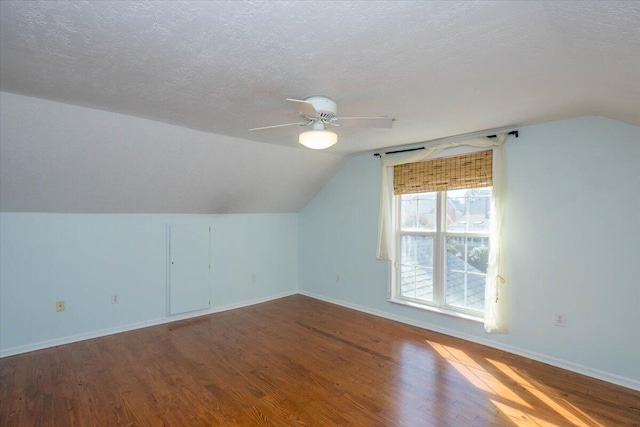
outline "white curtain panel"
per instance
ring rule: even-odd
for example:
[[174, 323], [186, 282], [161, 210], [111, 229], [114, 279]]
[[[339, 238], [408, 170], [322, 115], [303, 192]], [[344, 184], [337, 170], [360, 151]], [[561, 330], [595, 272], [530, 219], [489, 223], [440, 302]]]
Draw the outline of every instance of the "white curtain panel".
[[507, 310], [505, 267], [502, 246], [502, 228], [505, 186], [504, 179], [504, 161], [502, 151], [502, 146], [508, 135], [503, 133], [494, 138], [475, 138], [466, 140], [437, 143], [406, 155], [388, 158], [385, 154], [381, 152], [382, 171], [378, 236], [377, 259], [395, 261], [395, 249], [394, 226], [392, 222], [392, 210], [393, 184], [391, 178], [393, 174], [392, 167], [399, 165], [427, 160], [436, 156], [444, 150], [461, 146], [467, 146], [493, 149], [493, 188], [492, 211], [494, 215], [491, 228], [490, 239], [489, 265], [485, 290], [485, 331], [492, 333], [504, 333], [508, 331]]

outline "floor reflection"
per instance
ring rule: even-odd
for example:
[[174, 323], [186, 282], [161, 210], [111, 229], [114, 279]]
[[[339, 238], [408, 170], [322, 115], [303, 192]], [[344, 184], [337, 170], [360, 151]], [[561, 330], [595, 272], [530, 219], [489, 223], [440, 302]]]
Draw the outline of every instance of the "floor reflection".
[[455, 397], [451, 393], [451, 384], [446, 380], [451, 374], [451, 367], [440, 362], [431, 349], [427, 346], [412, 342], [403, 342], [400, 349], [399, 378], [399, 395], [396, 401], [396, 415], [399, 425], [408, 426], [432, 426], [443, 425], [456, 417], [450, 411], [455, 401]]

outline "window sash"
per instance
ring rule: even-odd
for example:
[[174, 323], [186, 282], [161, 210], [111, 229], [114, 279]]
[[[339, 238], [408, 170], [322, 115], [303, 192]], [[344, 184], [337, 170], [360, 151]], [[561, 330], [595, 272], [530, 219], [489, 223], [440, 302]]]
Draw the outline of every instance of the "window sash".
[[[454, 305], [448, 304], [446, 300], [447, 286], [446, 279], [447, 271], [447, 250], [446, 246], [447, 238], [452, 237], [473, 238], [484, 237], [489, 238], [489, 234], [485, 232], [471, 231], [448, 231], [446, 222], [447, 214], [447, 191], [441, 191], [436, 194], [437, 210], [436, 229], [432, 231], [426, 231], [401, 228], [402, 223], [401, 196], [395, 197], [396, 237], [397, 259], [395, 271], [394, 283], [392, 295], [396, 298], [421, 305], [441, 308], [474, 316], [483, 316], [485, 311]], [[431, 301], [419, 298], [414, 298], [402, 294], [402, 260], [402, 236], [421, 236], [433, 238], [433, 258], [432, 263], [433, 297]]]
[[[445, 258], [442, 265], [443, 277], [442, 287], [444, 293], [443, 306], [454, 311], [483, 315], [484, 309], [478, 309], [461, 305], [455, 305], [450, 303], [447, 299], [446, 294], [455, 285], [447, 280], [447, 277], [450, 272], [462, 273], [465, 281], [464, 287], [465, 291], [465, 301], [468, 302], [468, 292], [470, 288], [469, 280], [474, 276], [481, 276], [484, 281], [483, 286], [482, 299], [484, 302], [484, 287], [486, 283], [487, 272], [478, 272], [470, 271], [470, 267], [474, 268], [467, 258], [469, 256], [468, 247], [468, 239], [490, 238], [489, 234], [468, 233], [464, 234], [457, 233], [453, 236], [451, 233], [443, 232], [443, 245], [442, 250]], [[450, 264], [447, 260], [446, 257], [453, 256], [448, 253], [447, 246], [447, 241], [449, 237], [458, 238], [465, 238], [465, 251], [464, 270], [449, 269]]]

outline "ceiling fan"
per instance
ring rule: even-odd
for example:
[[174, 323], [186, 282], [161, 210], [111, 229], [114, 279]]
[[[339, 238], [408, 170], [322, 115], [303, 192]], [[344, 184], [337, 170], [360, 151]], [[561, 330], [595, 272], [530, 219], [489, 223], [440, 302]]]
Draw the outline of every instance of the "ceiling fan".
[[303, 100], [291, 99], [289, 98], [285, 99], [298, 109], [300, 115], [303, 121], [255, 128], [249, 130], [254, 131], [284, 127], [291, 126], [312, 126], [312, 130], [302, 132], [299, 137], [299, 143], [313, 149], [325, 149], [337, 143], [337, 134], [324, 128], [327, 126], [332, 126], [336, 127], [341, 126], [358, 127], [381, 128], [391, 128], [394, 119], [386, 116], [378, 117], [337, 117], [337, 104], [329, 98], [324, 96], [310, 96]]

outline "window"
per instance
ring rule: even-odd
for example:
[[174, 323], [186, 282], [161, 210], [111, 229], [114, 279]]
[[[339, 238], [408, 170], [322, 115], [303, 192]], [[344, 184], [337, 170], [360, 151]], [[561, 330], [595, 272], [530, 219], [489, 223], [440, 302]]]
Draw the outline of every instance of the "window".
[[[394, 174], [396, 245], [397, 254], [392, 287], [392, 300], [427, 307], [434, 307], [446, 312], [461, 313], [476, 318], [483, 318], [486, 279], [490, 241], [492, 188], [491, 183], [491, 151], [481, 152], [488, 169], [489, 179], [459, 180], [453, 185], [451, 179], [415, 178], [414, 164], [401, 166]], [[456, 177], [469, 175], [464, 167], [475, 164], [465, 156], [456, 156], [465, 166], [449, 175]], [[441, 159], [424, 162], [420, 167], [442, 169]], [[441, 191], [419, 191], [435, 187]]]

